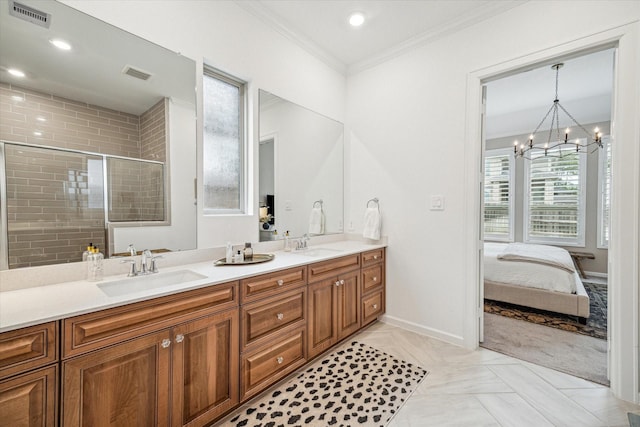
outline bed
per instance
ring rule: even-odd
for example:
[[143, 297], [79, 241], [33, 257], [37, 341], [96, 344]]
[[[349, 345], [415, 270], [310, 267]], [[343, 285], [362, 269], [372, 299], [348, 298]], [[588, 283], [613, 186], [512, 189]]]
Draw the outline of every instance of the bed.
[[567, 251], [558, 247], [541, 245], [532, 245], [521, 243], [500, 243], [484, 242], [484, 298], [553, 312], [577, 316], [584, 322], [589, 316], [589, 297]]

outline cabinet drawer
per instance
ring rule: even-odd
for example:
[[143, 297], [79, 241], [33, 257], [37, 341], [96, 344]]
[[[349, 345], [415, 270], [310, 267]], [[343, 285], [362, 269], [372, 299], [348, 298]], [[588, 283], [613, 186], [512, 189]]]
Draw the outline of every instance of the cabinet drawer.
[[362, 263], [363, 267], [377, 263], [383, 262], [385, 258], [385, 251], [384, 247], [379, 249], [373, 250], [362, 253]]
[[139, 336], [143, 334], [157, 331], [183, 321], [189, 320], [229, 308], [237, 307], [237, 282], [232, 282], [145, 301], [65, 319], [63, 325], [64, 340], [63, 349], [63, 358], [69, 357]]
[[269, 274], [262, 275], [247, 279], [242, 280], [240, 285], [241, 293], [241, 299], [242, 303], [253, 301], [257, 299], [270, 296], [295, 287], [301, 286], [306, 284], [307, 267], [303, 266]]
[[376, 319], [379, 315], [383, 314], [385, 310], [384, 291], [380, 290], [362, 299], [362, 325], [369, 323]]
[[20, 329], [0, 334], [0, 378], [4, 378], [9, 376], [54, 362], [58, 359], [58, 341], [57, 337], [58, 325], [57, 321]]
[[377, 264], [372, 267], [367, 268], [362, 270], [362, 295], [374, 290], [384, 285], [384, 269], [382, 264]]
[[352, 270], [360, 267], [360, 254], [354, 254], [339, 258], [316, 263], [309, 265], [309, 283], [314, 282]]
[[242, 344], [244, 348], [266, 336], [275, 332], [280, 331], [295, 324], [304, 324], [306, 317], [306, 288], [302, 288], [278, 296], [256, 302], [242, 307]]
[[271, 345], [263, 346], [256, 350], [242, 356], [241, 369], [241, 400], [244, 400], [262, 390], [288, 374], [306, 362], [304, 350], [305, 346], [305, 336], [304, 327], [284, 335]]

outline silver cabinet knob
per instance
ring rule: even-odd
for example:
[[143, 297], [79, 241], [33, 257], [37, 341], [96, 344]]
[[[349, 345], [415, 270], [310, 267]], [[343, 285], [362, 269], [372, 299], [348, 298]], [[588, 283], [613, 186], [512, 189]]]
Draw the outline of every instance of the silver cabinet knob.
[[374, 276], [373, 279], [374, 282], [377, 282], [378, 279], [377, 276]]
[[336, 281], [335, 284], [336, 287], [339, 287], [340, 286], [340, 282], [338, 281]]
[[345, 281], [342, 279], [339, 281], [340, 285], [344, 285]]
[[277, 281], [278, 286], [282, 286], [284, 284], [284, 280], [280, 279]]
[[170, 346], [171, 342], [171, 340], [169, 339], [163, 339], [161, 343], [162, 348], [168, 348]]
[[277, 313], [277, 315], [276, 316], [278, 320], [283, 320], [284, 316], [283, 313]]
[[375, 254], [373, 258], [375, 259], [373, 260], [376, 260], [378, 259], [378, 256], [376, 255]]
[[373, 309], [377, 309], [378, 307], [378, 305], [377, 304], [373, 304], [372, 307]]
[[276, 360], [278, 364], [282, 364], [284, 360], [285, 359], [281, 356], [278, 356]]
[[182, 334], [178, 334], [177, 336], [176, 334], [175, 341], [177, 343], [181, 343], [184, 339], [184, 335]]

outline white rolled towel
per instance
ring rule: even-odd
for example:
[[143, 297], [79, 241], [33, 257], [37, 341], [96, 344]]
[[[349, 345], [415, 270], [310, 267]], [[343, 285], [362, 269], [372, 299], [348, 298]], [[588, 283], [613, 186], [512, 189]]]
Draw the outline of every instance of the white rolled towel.
[[368, 207], [365, 212], [364, 219], [364, 224], [363, 237], [368, 239], [379, 240], [381, 231], [381, 215], [379, 211], [378, 207]]
[[309, 231], [308, 229], [309, 234], [314, 234], [318, 235], [324, 233], [324, 214], [321, 207], [312, 208], [309, 220]]

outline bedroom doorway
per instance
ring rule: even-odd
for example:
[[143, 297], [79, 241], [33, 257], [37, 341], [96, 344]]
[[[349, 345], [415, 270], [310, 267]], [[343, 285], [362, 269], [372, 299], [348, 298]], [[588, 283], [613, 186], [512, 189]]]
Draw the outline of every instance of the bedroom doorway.
[[[610, 47], [584, 54], [567, 56], [533, 66], [501, 78], [483, 82], [482, 158], [483, 188], [480, 229], [484, 244], [480, 273], [484, 283], [480, 290], [484, 312], [480, 319], [480, 336], [481, 346], [603, 384], [608, 385], [608, 279], [609, 205], [611, 158], [609, 139], [612, 120], [612, 99], [616, 48]], [[584, 149], [574, 149], [591, 140], [591, 134], [602, 143]], [[542, 148], [528, 150], [532, 140]], [[556, 114], [553, 108], [555, 104], [561, 105]], [[555, 147], [555, 141], [567, 143]]]

